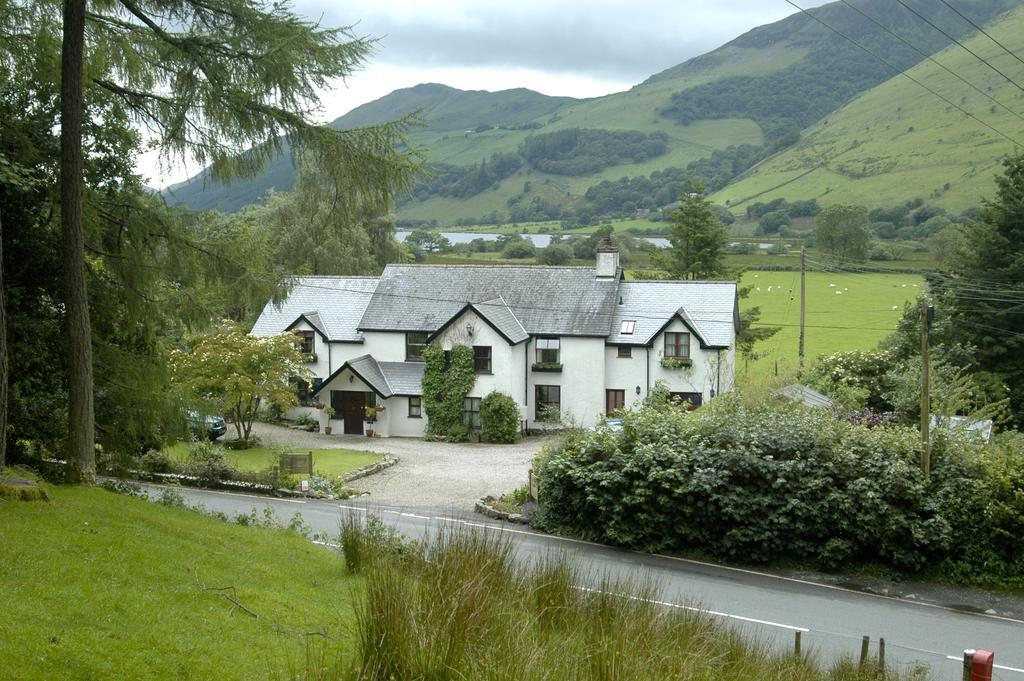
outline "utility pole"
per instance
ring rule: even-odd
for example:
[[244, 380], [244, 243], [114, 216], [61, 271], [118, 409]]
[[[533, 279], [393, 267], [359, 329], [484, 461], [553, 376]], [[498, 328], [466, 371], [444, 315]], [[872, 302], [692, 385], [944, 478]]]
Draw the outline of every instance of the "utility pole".
[[933, 309], [926, 301], [921, 301], [921, 350], [922, 368], [921, 391], [921, 435], [922, 439], [921, 462], [921, 468], [923, 475], [927, 478], [930, 472], [930, 407], [929, 374], [930, 365], [929, 358], [929, 327]]
[[798, 357], [798, 381], [802, 376], [804, 365], [805, 329], [805, 248], [802, 244], [800, 254], [800, 319]]

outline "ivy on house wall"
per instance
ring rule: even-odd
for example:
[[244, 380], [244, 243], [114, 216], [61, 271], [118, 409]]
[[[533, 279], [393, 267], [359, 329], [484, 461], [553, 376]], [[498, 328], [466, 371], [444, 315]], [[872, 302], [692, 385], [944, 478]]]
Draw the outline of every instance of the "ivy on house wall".
[[445, 437], [448, 441], [457, 442], [467, 440], [468, 429], [464, 422], [464, 400], [475, 384], [474, 357], [473, 348], [463, 345], [456, 345], [451, 349], [446, 362], [446, 353], [441, 347], [431, 345], [423, 350], [424, 371], [422, 380], [423, 404], [428, 418], [427, 433], [428, 438]]

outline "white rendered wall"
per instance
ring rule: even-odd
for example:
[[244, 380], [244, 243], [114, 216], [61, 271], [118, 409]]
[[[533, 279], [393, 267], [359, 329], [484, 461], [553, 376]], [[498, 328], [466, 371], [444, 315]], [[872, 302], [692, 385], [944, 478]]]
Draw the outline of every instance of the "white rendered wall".
[[[631, 358], [618, 358], [618, 346], [605, 346], [605, 363], [606, 389], [616, 389], [623, 390], [625, 394], [625, 407], [631, 407], [636, 402], [643, 400], [648, 391], [646, 368], [647, 348], [642, 346], [631, 346]], [[635, 389], [640, 386], [640, 393]]]
[[[372, 331], [363, 333], [364, 341], [360, 350], [348, 358], [369, 354], [379, 361], [403, 362], [406, 360], [405, 349], [406, 334], [402, 332], [389, 332]], [[335, 364], [335, 370], [342, 364]]]
[[[561, 373], [530, 371], [528, 402], [529, 427], [540, 429], [551, 427], [552, 424], [536, 421], [536, 385], [560, 385], [560, 409], [562, 421], [588, 427], [596, 424], [604, 417], [605, 381], [605, 338], [560, 337], [560, 360], [563, 368]], [[528, 358], [532, 366], [535, 360], [535, 344], [531, 343], [532, 356]]]
[[[512, 346], [472, 310], [467, 310], [436, 339], [435, 343], [445, 350], [449, 350], [456, 345], [477, 346], [489, 346], [491, 350], [491, 362], [492, 370], [490, 374], [477, 374], [475, 383], [468, 396], [481, 398], [493, 391], [497, 391], [514, 396], [513, 356], [517, 354]], [[472, 335], [469, 334], [468, 328], [472, 328]]]
[[384, 413], [388, 421], [388, 435], [394, 437], [424, 437], [427, 421], [425, 410], [421, 408], [422, 418], [409, 418], [408, 413], [408, 406], [409, 398], [404, 396], [395, 396], [386, 400], [386, 409]]
[[352, 343], [330, 342], [330, 355], [329, 372], [320, 377], [326, 379], [332, 373], [337, 370], [347, 361], [368, 354], [372, 354], [365, 343]]

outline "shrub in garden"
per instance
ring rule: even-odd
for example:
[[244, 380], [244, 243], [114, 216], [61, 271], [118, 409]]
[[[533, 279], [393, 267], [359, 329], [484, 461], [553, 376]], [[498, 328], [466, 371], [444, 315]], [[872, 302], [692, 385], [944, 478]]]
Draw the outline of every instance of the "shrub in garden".
[[[932, 477], [925, 481], [918, 468], [919, 437], [912, 428], [870, 428], [832, 417], [831, 413], [772, 402], [748, 405], [737, 395], [726, 395], [690, 414], [660, 403], [625, 413], [622, 434], [603, 430], [570, 432], [556, 448], [537, 458], [543, 504], [537, 522], [546, 529], [567, 532], [592, 540], [653, 551], [696, 549], [724, 558], [748, 562], [798, 559], [832, 567], [851, 562], [875, 562], [910, 571], [944, 561], [965, 580], [1007, 579], [1021, 573], [1024, 530], [1023, 456], [1008, 446], [999, 455], [956, 434], [942, 433], [934, 442]], [[985, 537], [987, 555], [980, 564], [961, 550], [968, 536]], [[987, 458], [1002, 456], [1004, 473], [990, 475]]]
[[187, 473], [198, 478], [201, 485], [208, 485], [219, 481], [233, 479], [237, 474], [237, 470], [226, 460], [223, 448], [201, 439], [191, 444], [186, 469]]
[[483, 438], [490, 442], [503, 443], [514, 443], [518, 437], [520, 424], [520, 412], [515, 400], [510, 396], [504, 393], [493, 391], [481, 399], [481, 408], [480, 415]]
[[151, 449], [141, 457], [140, 462], [141, 468], [148, 473], [175, 473], [179, 471], [179, 464], [174, 460], [163, 450]]

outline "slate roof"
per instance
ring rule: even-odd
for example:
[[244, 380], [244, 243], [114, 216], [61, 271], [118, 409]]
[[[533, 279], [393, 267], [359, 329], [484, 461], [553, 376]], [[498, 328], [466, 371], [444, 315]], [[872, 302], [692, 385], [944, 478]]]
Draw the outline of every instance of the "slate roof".
[[442, 265], [389, 265], [384, 271], [358, 327], [363, 330], [435, 331], [470, 303], [485, 303], [501, 296], [526, 333], [534, 335], [607, 336], [619, 282], [617, 278], [597, 279], [592, 268], [578, 267]]
[[[301, 314], [329, 340], [345, 342], [362, 342], [362, 337], [357, 328], [378, 281], [377, 277], [345, 277], [308, 276], [296, 278], [287, 298], [279, 307], [270, 302], [264, 308], [251, 333], [258, 336], [273, 335], [286, 330]], [[316, 319], [310, 316], [315, 311]]]
[[500, 296], [494, 299], [472, 305], [473, 309], [483, 318], [490, 322], [497, 330], [514, 344], [527, 340], [530, 336], [514, 313], [508, 306], [503, 297]]
[[[646, 345], [674, 318], [684, 319], [704, 347], [721, 348], [732, 346], [738, 322], [736, 283], [719, 281], [632, 281], [596, 277], [592, 267], [437, 265], [389, 265], [380, 277], [298, 277], [288, 298], [278, 307], [268, 302], [252, 331], [253, 335], [270, 335], [284, 331], [302, 315], [331, 341], [362, 342], [362, 330], [437, 332], [469, 306], [514, 344], [539, 335], [604, 337], [611, 344]], [[633, 334], [621, 334], [623, 320], [636, 322]]]
[[[609, 332], [609, 344], [646, 345], [676, 316], [686, 321], [703, 345], [709, 347], [728, 347], [733, 343], [736, 326], [736, 283], [727, 281], [624, 281], [619, 284], [620, 304], [616, 305]], [[622, 321], [635, 321], [633, 334], [622, 334]]]
[[338, 375], [348, 367], [384, 399], [389, 398], [395, 395], [416, 396], [423, 395], [421, 386], [424, 364], [416, 362], [382, 362], [367, 354], [347, 361], [329, 377], [323, 381], [314, 394], [320, 392]]

